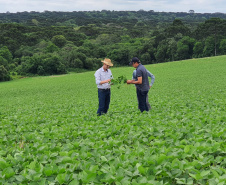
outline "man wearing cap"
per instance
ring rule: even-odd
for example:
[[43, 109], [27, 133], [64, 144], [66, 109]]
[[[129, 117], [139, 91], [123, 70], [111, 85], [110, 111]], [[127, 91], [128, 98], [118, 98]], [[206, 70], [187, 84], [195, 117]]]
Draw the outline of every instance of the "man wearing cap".
[[[147, 69], [147, 74], [150, 79], [151, 77], [151, 83], [150, 81], [149, 87], [150, 89], [153, 85], [155, 80], [155, 76], [149, 71]], [[151, 108], [151, 106], [148, 100], [148, 95], [147, 93], [146, 101], [149, 111]], [[137, 80], [136, 77], [136, 68], [133, 72], [132, 78], [133, 80]]]
[[99, 115], [106, 114], [109, 108], [111, 91], [110, 92], [111, 85], [110, 87], [110, 82], [113, 76], [112, 75], [110, 68], [110, 66], [113, 66], [110, 59], [106, 58], [100, 62], [103, 62], [103, 66], [96, 71], [94, 75], [95, 77], [96, 82], [98, 90], [99, 107], [97, 111], [97, 115]]
[[149, 83], [147, 71], [145, 67], [141, 64], [140, 60], [136, 57], [135, 57], [131, 59], [130, 65], [132, 65], [135, 69], [136, 67], [136, 75], [135, 79], [131, 80], [127, 80], [127, 84], [135, 84], [136, 86], [137, 95], [138, 101], [138, 105], [141, 112], [145, 111], [149, 111], [149, 109], [146, 102], [148, 92], [150, 87], [149, 88]]

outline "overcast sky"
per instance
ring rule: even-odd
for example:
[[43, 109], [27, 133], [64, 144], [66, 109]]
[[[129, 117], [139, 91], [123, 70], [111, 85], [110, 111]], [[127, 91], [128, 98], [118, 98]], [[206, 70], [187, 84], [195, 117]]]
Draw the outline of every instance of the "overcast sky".
[[197, 13], [213, 13], [217, 12], [226, 13], [226, 0], [0, 0], [0, 13], [5, 13], [8, 11], [12, 13], [27, 11], [35, 11], [42, 12], [46, 10], [51, 11], [69, 11], [67, 12], [76, 11], [81, 11], [104, 10], [113, 10], [118, 11], [123, 10], [121, 11], [132, 10], [137, 11], [142, 9], [147, 11], [149, 10], [153, 10], [157, 12], [188, 12], [189, 10], [193, 10]]

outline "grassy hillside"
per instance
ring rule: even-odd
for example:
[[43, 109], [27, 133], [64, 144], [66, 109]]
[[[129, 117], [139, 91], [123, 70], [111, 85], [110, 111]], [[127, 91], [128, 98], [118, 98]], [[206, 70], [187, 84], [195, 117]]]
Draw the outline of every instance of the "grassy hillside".
[[[28, 78], [8, 82], [0, 83], [0, 184], [100, 184], [226, 184], [226, 162], [225, 158], [226, 152], [225, 138], [226, 128], [226, 84], [226, 56], [216, 57], [150, 65], [145, 66], [156, 76], [155, 82], [149, 93], [149, 99], [153, 109], [147, 113], [140, 113], [137, 107], [137, 100], [134, 86], [125, 84], [118, 87], [112, 85], [112, 94], [110, 108], [108, 114], [100, 117], [96, 116], [98, 106], [97, 91], [93, 72], [55, 76]], [[124, 74], [128, 79], [132, 77], [133, 67], [113, 68], [112, 73], [115, 78]]]

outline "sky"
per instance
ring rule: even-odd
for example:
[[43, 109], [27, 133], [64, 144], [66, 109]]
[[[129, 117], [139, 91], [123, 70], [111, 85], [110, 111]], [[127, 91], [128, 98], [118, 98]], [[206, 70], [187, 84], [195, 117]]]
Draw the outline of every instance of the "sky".
[[8, 12], [12, 13], [21, 12], [27, 11], [28, 12], [32, 11], [43, 12], [47, 10], [50, 11], [61, 11], [65, 12], [80, 11], [102, 11], [100, 10], [128, 11], [132, 10], [133, 11], [144, 10], [146, 11], [153, 10], [156, 12], [189, 12], [189, 10], [193, 10], [197, 13], [214, 13], [218, 12], [222, 13], [226, 13], [226, 0], [0, 0], [0, 13], [4, 13]]

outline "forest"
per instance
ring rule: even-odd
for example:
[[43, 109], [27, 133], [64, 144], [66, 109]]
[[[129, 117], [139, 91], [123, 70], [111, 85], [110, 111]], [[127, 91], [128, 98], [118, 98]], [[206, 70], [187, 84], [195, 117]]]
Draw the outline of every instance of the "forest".
[[0, 13], [0, 81], [6, 81], [27, 76], [64, 74], [72, 71], [77, 72], [81, 72], [89, 70], [94, 70], [101, 66], [100, 60], [106, 57], [110, 58], [115, 66], [127, 66], [132, 57], [136, 56], [141, 59], [142, 64], [150, 64], [214, 56], [226, 54], [226, 14], [220, 13], [196, 13], [191, 10], [188, 13], [184, 12], [156, 12], [152, 10], [148, 11], [141, 10], [137, 11], [113, 11], [104, 10], [100, 11], [56, 12], [45, 11], [43, 12], [34, 12]]

